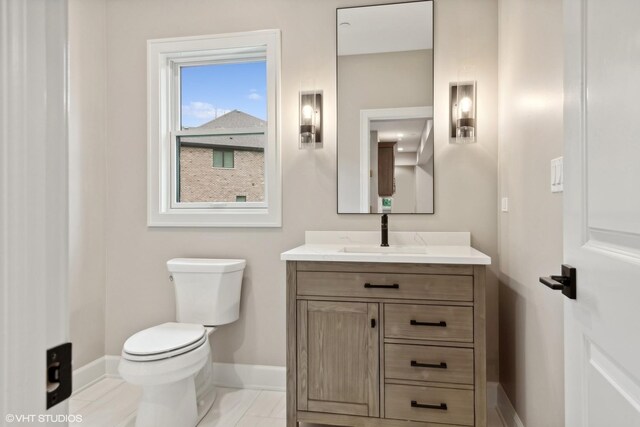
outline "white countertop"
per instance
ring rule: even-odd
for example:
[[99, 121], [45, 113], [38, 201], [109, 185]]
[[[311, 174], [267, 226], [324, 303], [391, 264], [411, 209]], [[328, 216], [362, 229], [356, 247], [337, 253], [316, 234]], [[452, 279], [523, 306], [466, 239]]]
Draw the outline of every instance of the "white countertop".
[[281, 259], [287, 261], [324, 261], [357, 262], [405, 263], [456, 264], [491, 265], [491, 258], [470, 246], [470, 234], [466, 232], [389, 232], [389, 241], [392, 252], [396, 248], [421, 253], [392, 253], [358, 252], [358, 250], [376, 251], [380, 243], [380, 232], [307, 232], [304, 244], [281, 254]]

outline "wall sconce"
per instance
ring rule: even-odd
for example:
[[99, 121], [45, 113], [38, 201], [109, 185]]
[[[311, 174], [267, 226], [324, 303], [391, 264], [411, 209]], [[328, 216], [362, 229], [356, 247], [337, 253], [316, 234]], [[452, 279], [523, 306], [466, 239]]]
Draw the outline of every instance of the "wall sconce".
[[459, 143], [463, 144], [476, 142], [476, 81], [468, 82], [450, 83], [450, 143]]
[[322, 143], [322, 91], [304, 91], [300, 93], [300, 117], [299, 121], [300, 129], [300, 148], [307, 147], [311, 144], [315, 144]]

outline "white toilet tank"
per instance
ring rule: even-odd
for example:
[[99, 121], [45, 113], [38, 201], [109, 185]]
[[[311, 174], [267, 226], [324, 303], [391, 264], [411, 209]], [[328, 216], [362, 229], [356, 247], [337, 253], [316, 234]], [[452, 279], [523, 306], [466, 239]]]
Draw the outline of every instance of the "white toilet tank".
[[167, 261], [167, 267], [175, 286], [177, 322], [201, 324], [207, 326], [215, 326], [227, 324], [236, 321], [239, 316], [239, 310], [242, 279], [246, 261], [241, 259], [200, 259], [178, 258]]

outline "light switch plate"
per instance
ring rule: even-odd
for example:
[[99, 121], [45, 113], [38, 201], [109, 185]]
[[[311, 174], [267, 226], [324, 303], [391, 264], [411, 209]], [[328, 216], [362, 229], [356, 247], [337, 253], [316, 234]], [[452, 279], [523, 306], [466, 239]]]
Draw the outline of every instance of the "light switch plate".
[[551, 192], [554, 193], [563, 192], [563, 157], [559, 157], [551, 160], [551, 174], [550, 178], [551, 188]]
[[501, 211], [504, 212], [508, 212], [509, 207], [508, 206], [508, 197], [503, 197], [501, 203]]

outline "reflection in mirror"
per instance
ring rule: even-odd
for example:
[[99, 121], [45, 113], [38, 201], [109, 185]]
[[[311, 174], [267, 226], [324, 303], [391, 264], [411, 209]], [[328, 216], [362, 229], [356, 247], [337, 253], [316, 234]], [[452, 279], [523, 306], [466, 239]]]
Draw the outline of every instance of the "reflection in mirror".
[[337, 9], [338, 137], [338, 213], [433, 213], [433, 4], [431, 0], [406, 3]]
[[369, 209], [371, 213], [404, 213], [433, 212], [433, 130], [432, 108], [391, 109], [372, 116], [370, 109], [366, 112], [369, 129], [369, 138], [364, 141], [370, 153], [360, 153], [365, 159], [369, 158], [370, 162], [363, 162], [366, 168], [362, 172], [366, 175], [370, 169], [370, 179], [362, 181], [369, 184], [369, 189], [363, 189], [362, 194], [370, 195], [361, 199], [362, 206]]

